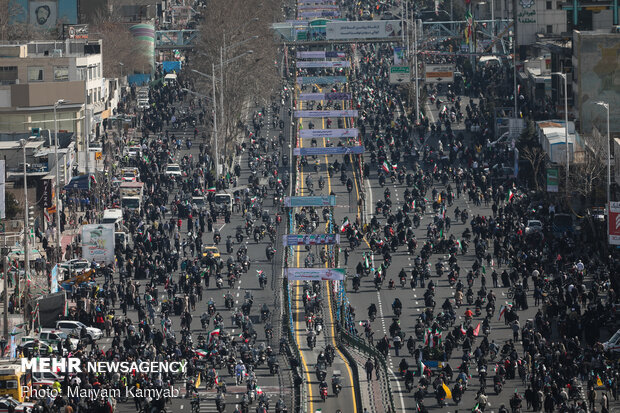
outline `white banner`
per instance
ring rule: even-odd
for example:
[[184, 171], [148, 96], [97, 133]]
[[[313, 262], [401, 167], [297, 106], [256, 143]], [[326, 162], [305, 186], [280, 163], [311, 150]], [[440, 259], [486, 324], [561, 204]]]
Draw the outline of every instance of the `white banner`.
[[115, 242], [114, 231], [115, 227], [114, 224], [91, 224], [82, 226], [82, 258], [88, 261], [102, 262], [106, 264], [114, 264], [114, 256]]
[[351, 68], [351, 65], [350, 61], [296, 61], [296, 67], [301, 68]]
[[327, 40], [341, 40], [364, 39], [391, 39], [398, 40], [401, 36], [401, 20], [386, 20], [378, 21], [331, 21], [326, 23], [326, 30]]
[[346, 269], [330, 268], [285, 268], [285, 276], [288, 277], [288, 281], [341, 281], [345, 279], [346, 273]]
[[301, 101], [307, 101], [318, 100], [316, 101], [325, 100], [351, 100], [351, 93], [335, 92], [330, 93], [300, 93], [298, 99]]
[[336, 58], [346, 58], [346, 52], [332, 51], [299, 51], [295, 54], [297, 58], [315, 59]]
[[338, 118], [345, 117], [358, 117], [358, 110], [296, 110], [293, 115], [297, 118], [321, 118], [334, 117]]
[[300, 138], [338, 138], [357, 137], [359, 132], [357, 128], [348, 128], [346, 129], [304, 129], [300, 130]]
[[336, 18], [340, 17], [340, 11], [338, 10], [330, 10], [314, 11], [308, 10], [306, 11], [299, 11], [298, 14], [299, 17], [312, 18]]

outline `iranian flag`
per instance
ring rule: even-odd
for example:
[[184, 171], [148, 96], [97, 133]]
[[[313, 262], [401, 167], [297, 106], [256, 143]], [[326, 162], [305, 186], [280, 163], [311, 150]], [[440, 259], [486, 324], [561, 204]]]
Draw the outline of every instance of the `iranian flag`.
[[212, 341], [215, 337], [220, 335], [221, 331], [219, 328], [214, 330], [209, 333], [209, 343], [210, 345]]
[[514, 197], [514, 193], [513, 193], [512, 189], [509, 189], [506, 199], [506, 202], [510, 202], [513, 198]]
[[390, 166], [388, 162], [386, 161], [384, 161], [382, 165], [382, 169], [387, 173], [390, 171]]
[[473, 335], [477, 337], [479, 334], [481, 325], [479, 322], [478, 324], [474, 330], [473, 333]]
[[467, 331], [461, 323], [461, 325], [460, 330], [463, 335], [466, 335]]
[[365, 268], [369, 268], [370, 263], [369, 262], [368, 255], [365, 254], [364, 257], [364, 266]]
[[206, 190], [209, 192], [214, 192], [212, 193], [216, 192], [216, 187], [214, 186], [210, 187]]
[[341, 225], [340, 230], [341, 232], [345, 232], [345, 231], [350, 225], [350, 223], [348, 217], [345, 217], [343, 224]]
[[415, 210], [416, 206], [416, 202], [414, 199], [411, 203], [411, 208]]
[[424, 363], [423, 363], [421, 359], [420, 362], [420, 375], [421, 377], [424, 373], [424, 371], [426, 367]]
[[463, 248], [462, 247], [461, 241], [457, 239], [456, 242], [458, 246], [459, 249]]
[[501, 305], [499, 310], [498, 321], [501, 320], [502, 315], [506, 313], [507, 307], [505, 305]]

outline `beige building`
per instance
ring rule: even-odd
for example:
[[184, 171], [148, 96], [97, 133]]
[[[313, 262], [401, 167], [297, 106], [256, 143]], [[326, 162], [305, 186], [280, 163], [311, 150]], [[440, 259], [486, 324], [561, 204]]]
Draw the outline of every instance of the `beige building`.
[[54, 130], [54, 104], [59, 99], [63, 99], [67, 102], [57, 108], [58, 129], [75, 133], [79, 140], [78, 147], [82, 148], [86, 127], [92, 133], [97, 123], [101, 121], [107, 99], [107, 83], [102, 76], [102, 41], [68, 40], [64, 41], [39, 41], [16, 44], [0, 44], [0, 132], [26, 132], [34, 128]]

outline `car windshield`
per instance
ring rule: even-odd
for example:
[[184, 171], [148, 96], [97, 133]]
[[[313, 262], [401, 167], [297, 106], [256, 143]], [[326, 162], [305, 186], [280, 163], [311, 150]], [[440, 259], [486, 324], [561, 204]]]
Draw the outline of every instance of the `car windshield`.
[[216, 195], [215, 198], [215, 203], [218, 204], [225, 204], [230, 202], [230, 195]]
[[174, 171], [172, 172], [180, 171], [180, 167], [175, 165], [173, 166], [168, 166], [168, 171]]

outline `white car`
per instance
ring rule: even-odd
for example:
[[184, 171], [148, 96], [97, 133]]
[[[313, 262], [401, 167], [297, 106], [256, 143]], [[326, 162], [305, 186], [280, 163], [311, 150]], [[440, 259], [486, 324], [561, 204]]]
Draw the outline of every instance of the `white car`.
[[135, 146], [131, 146], [127, 148], [124, 149], [124, 155], [128, 156], [131, 158], [133, 158], [140, 155], [141, 151], [141, 147], [136, 145]]
[[540, 232], [544, 231], [543, 230], [543, 225], [541, 221], [537, 220], [528, 220], [527, 225], [525, 230], [526, 234]]
[[174, 176], [174, 177], [178, 176], [182, 176], [182, 172], [179, 164], [168, 164], [166, 168], [165, 174], [168, 176]]
[[81, 272], [90, 268], [90, 264], [87, 260], [79, 259], [73, 259], [60, 264], [60, 268], [69, 270], [74, 271]]
[[103, 335], [102, 330], [92, 327], [88, 327], [82, 323], [78, 321], [68, 320], [61, 320], [56, 322], [56, 330], [60, 330], [68, 334], [76, 333], [81, 337], [80, 330], [82, 329], [86, 329], [86, 333], [89, 338], [94, 341], [100, 339]]

